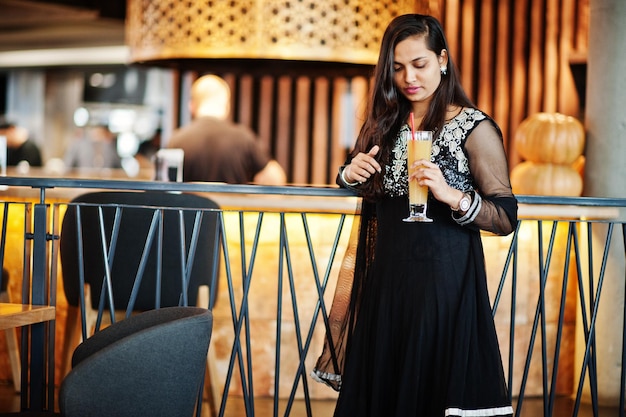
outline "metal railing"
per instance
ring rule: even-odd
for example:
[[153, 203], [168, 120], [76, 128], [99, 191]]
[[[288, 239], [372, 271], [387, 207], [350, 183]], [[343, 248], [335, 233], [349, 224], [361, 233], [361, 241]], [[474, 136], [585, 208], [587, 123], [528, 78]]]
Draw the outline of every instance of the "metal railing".
[[[619, 416], [624, 416], [626, 369], [626, 341], [623, 330], [626, 317], [624, 302], [624, 273], [626, 226], [624, 218], [626, 199], [570, 198], [519, 196], [518, 201], [533, 207], [551, 205], [550, 216], [543, 212], [521, 218], [511, 239], [493, 303], [494, 317], [509, 317], [508, 342], [508, 354], [507, 367], [509, 390], [516, 403], [516, 415], [521, 415], [525, 398], [530, 395], [542, 398], [543, 416], [554, 416], [558, 397], [571, 398], [571, 415], [578, 415], [583, 405], [589, 410], [586, 415], [598, 416], [602, 405], [607, 406]], [[527, 335], [515, 335], [521, 317], [519, 313], [520, 277], [524, 272], [532, 274], [535, 297], [527, 297]], [[534, 369], [538, 376], [539, 390], [529, 395], [528, 384]], [[604, 361], [603, 368], [605, 372], [619, 362], [618, 379], [600, 371], [599, 361]], [[511, 297], [510, 306], [503, 308], [499, 304], [507, 286]], [[605, 283], [612, 280], [611, 293], [606, 294]], [[516, 358], [519, 354], [523, 367], [515, 368]], [[617, 328], [614, 318], [616, 314], [622, 317]], [[604, 327], [604, 338], [598, 337], [598, 330]], [[609, 296], [614, 298], [600, 303]]]
[[[322, 347], [324, 324], [332, 299], [336, 277], [350, 234], [352, 220], [358, 213], [358, 201], [348, 190], [320, 187], [272, 187], [199, 183], [170, 183], [33, 178], [0, 178], [0, 183], [15, 189], [33, 189], [33, 203], [25, 203], [33, 224], [23, 233], [26, 261], [24, 302], [55, 305], [59, 225], [68, 203], [54, 195], [62, 190], [76, 194], [97, 189], [184, 192], [221, 196], [223, 204], [217, 220], [220, 233], [220, 288], [214, 308], [214, 329], [211, 342], [209, 367], [216, 415], [224, 416], [232, 402], [240, 402], [247, 416], [256, 415], [255, 398], [273, 397], [273, 415], [289, 415], [297, 405], [312, 417], [312, 399], [334, 399], [329, 389], [319, 384], [312, 385], [308, 375]], [[624, 243], [626, 199], [576, 198], [519, 196], [521, 218], [514, 233], [507, 237], [484, 236], [490, 292], [511, 397], [515, 404], [517, 416], [522, 414], [525, 397], [542, 398], [544, 416], [554, 415], [557, 398], [573, 398], [573, 415], [577, 415], [582, 403], [590, 404], [595, 417], [605, 396], [598, 374], [606, 347], [597, 330], [605, 319], [602, 310], [607, 277], [623, 286]], [[24, 409], [53, 407], [54, 363], [54, 323], [30, 328], [30, 351], [31, 361]], [[626, 368], [621, 366], [617, 381], [621, 386], [614, 400], [620, 416], [624, 415]], [[622, 364], [626, 358], [622, 326], [616, 332], [620, 348], [615, 360]], [[626, 310], [623, 304], [615, 306], [623, 320]], [[2, 246], [6, 241], [6, 227], [3, 223]], [[48, 385], [43, 394], [38, 385]]]

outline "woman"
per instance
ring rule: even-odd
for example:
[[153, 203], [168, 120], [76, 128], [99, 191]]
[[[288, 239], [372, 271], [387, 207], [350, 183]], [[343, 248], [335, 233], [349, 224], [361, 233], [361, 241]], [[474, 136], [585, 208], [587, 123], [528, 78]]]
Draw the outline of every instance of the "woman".
[[[346, 165], [340, 168], [338, 184], [355, 189], [363, 198], [359, 239], [352, 285], [337, 287], [352, 289], [349, 298], [336, 294], [330, 316], [330, 335], [313, 375], [340, 391], [335, 416], [400, 416], [404, 417], [483, 416], [511, 416], [512, 409], [505, 383], [500, 354], [488, 295], [483, 251], [479, 231], [483, 229], [503, 236], [513, 231], [517, 222], [517, 202], [511, 190], [501, 132], [493, 120], [477, 109], [463, 91], [440, 24], [434, 17], [413, 14], [396, 17], [385, 32], [374, 76], [374, 88], [366, 120]], [[405, 132], [410, 129], [411, 112], [416, 130], [432, 130], [434, 139], [430, 161], [420, 160], [414, 164], [415, 172], [408, 177]], [[407, 223], [402, 221], [408, 214], [408, 180], [429, 187], [428, 216], [435, 220], [431, 223]], [[341, 300], [349, 302], [341, 321], [337, 323], [335, 315], [342, 312]]]

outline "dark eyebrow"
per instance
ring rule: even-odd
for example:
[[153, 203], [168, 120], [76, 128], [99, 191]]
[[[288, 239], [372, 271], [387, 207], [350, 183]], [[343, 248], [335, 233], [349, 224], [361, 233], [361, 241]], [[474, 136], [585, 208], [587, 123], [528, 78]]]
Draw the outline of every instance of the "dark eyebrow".
[[[425, 56], [420, 56], [411, 60], [410, 63], [414, 63], [418, 61], [419, 61], [429, 58]], [[396, 61], [394, 61], [393, 64], [396, 65], [402, 65], [402, 64]]]

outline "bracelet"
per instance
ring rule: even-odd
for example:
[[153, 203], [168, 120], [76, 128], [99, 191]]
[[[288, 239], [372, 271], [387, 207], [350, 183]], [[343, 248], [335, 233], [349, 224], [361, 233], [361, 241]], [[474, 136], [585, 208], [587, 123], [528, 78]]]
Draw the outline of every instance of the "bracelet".
[[361, 183], [358, 181], [352, 183], [348, 182], [346, 178], [345, 177], [345, 172], [347, 167], [343, 167], [345, 168], [341, 170], [341, 174], [340, 175], [342, 180], [346, 185], [351, 186], [355, 186]]

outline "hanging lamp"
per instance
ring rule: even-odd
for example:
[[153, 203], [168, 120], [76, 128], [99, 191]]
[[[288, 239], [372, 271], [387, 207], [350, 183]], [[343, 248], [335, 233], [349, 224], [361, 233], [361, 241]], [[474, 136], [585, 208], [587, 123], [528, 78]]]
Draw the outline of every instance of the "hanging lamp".
[[126, 35], [132, 62], [183, 67], [205, 60], [213, 61], [226, 60], [229, 64], [252, 65], [248, 60], [262, 60], [372, 66], [376, 63], [381, 40], [387, 24], [397, 15], [414, 12], [420, 3], [429, 3], [426, 0], [191, 0], [128, 0]]

